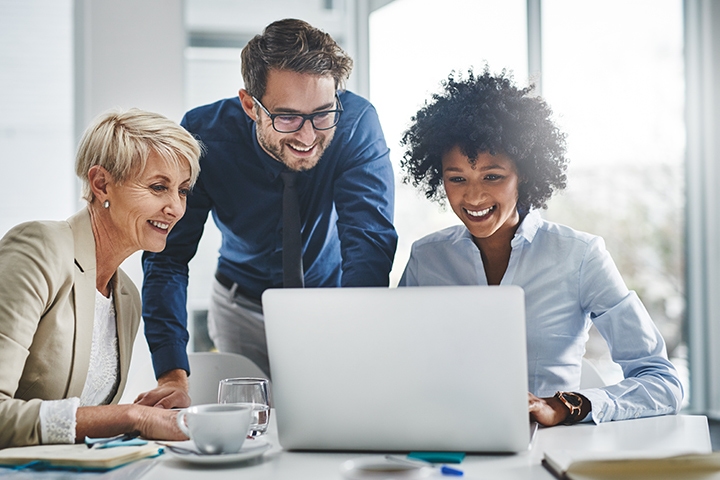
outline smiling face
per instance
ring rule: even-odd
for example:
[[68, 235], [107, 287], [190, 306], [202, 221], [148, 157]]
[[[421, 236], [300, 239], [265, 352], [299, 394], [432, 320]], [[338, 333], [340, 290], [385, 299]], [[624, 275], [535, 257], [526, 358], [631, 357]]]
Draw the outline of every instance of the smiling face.
[[501, 154], [480, 153], [477, 157], [475, 163], [471, 164], [468, 157], [462, 153], [459, 147], [453, 147], [442, 159], [444, 189], [452, 209], [468, 229], [479, 246], [484, 242], [499, 236], [508, 241], [512, 238], [519, 222], [519, 215], [517, 211], [518, 187], [519, 179], [514, 162], [508, 156]]
[[[241, 89], [240, 96], [244, 111], [256, 122], [258, 142], [269, 155], [286, 165], [291, 170], [299, 171], [314, 168], [333, 138], [335, 128], [321, 131], [314, 129], [310, 121], [306, 120], [303, 126], [299, 131], [291, 133], [279, 133], [273, 128], [271, 119], [256, 105], [247, 91]], [[335, 80], [330, 76], [321, 76], [299, 73], [287, 70], [271, 70], [268, 74], [265, 94], [259, 100], [271, 114], [288, 113], [310, 114], [316, 112], [336, 109]]]
[[132, 252], [140, 250], [159, 252], [165, 248], [167, 235], [185, 213], [187, 197], [190, 187], [190, 169], [188, 165], [178, 166], [164, 159], [153, 151], [148, 157], [144, 171], [121, 184], [107, 183], [107, 198], [111, 206], [107, 209], [113, 229], [111, 233], [113, 245], [117, 248], [122, 248]]

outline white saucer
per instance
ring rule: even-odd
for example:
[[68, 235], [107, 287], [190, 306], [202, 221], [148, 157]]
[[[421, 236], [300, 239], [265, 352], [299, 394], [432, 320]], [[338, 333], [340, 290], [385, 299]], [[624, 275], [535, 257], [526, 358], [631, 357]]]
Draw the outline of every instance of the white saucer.
[[401, 479], [405, 480], [425, 478], [434, 473], [432, 468], [419, 465], [408, 465], [389, 461], [383, 456], [368, 456], [348, 460], [341, 465], [341, 473], [345, 479], [352, 480], [360, 480], [373, 479], [377, 480], [394, 479]]
[[[198, 464], [222, 464], [239, 462], [251, 459], [263, 455], [272, 445], [268, 442], [264, 440], [247, 440], [244, 444], [240, 452], [229, 454], [219, 454], [215, 455], [209, 454], [180, 453], [169, 448], [163, 450], [172, 457], [191, 463]], [[175, 446], [182, 448], [196, 450], [195, 444], [191, 441], [179, 442]]]

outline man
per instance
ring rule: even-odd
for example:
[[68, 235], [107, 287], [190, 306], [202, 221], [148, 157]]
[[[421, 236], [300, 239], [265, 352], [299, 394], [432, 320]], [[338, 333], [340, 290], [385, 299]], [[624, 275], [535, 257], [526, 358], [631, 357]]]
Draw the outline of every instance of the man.
[[[167, 407], [187, 405], [187, 323], [186, 303], [189, 260], [194, 256], [209, 211], [222, 233], [222, 243], [208, 316], [209, 332], [219, 350], [245, 354], [269, 375], [265, 334], [260, 297], [266, 288], [304, 285], [310, 287], [387, 286], [398, 237], [393, 226], [394, 179], [389, 154], [375, 110], [367, 100], [342, 89], [352, 67], [352, 61], [329, 35], [300, 20], [288, 19], [272, 23], [242, 50], [242, 73], [245, 85], [237, 98], [227, 99], [189, 111], [181, 124], [202, 141], [206, 150], [201, 160], [201, 173], [189, 201], [186, 215], [171, 232], [164, 252], [144, 254], [143, 318], [159, 387], [137, 398], [138, 403]], [[300, 227], [285, 227], [295, 207], [299, 207]], [[295, 243], [283, 234], [291, 236], [293, 230], [302, 232]], [[292, 249], [297, 248], [295, 264]]]

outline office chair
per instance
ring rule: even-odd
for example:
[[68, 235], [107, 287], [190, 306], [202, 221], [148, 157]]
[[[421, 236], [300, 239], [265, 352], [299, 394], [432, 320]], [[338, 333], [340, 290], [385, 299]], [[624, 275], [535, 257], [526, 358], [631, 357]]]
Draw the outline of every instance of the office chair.
[[189, 380], [189, 393], [193, 405], [212, 403], [217, 403], [218, 389], [220, 380], [227, 378], [242, 377], [251, 377], [268, 378], [257, 365], [245, 356], [233, 353], [199, 352], [188, 353], [191, 374]]
[[595, 365], [585, 358], [582, 358], [580, 389], [593, 388], [598, 388], [606, 386], [607, 384]]

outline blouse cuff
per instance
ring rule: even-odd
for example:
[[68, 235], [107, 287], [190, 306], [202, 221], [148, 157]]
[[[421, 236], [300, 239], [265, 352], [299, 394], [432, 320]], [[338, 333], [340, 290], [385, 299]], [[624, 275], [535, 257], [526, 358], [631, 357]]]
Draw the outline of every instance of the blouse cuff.
[[42, 401], [39, 414], [40, 422], [41, 443], [46, 444], [70, 444], [75, 443], [76, 431], [76, 414], [80, 401], [77, 397], [67, 399]]
[[601, 388], [594, 388], [590, 389], [576, 391], [586, 397], [591, 403], [592, 409], [590, 413], [586, 416], [585, 421], [591, 421], [596, 424], [598, 424], [616, 419], [615, 417], [616, 411], [615, 405], [608, 396], [607, 392]]

